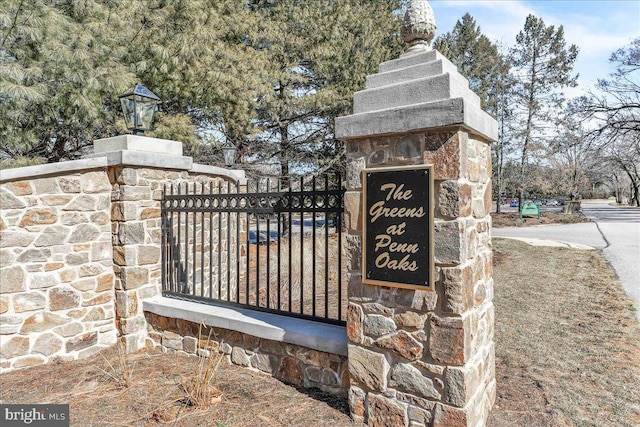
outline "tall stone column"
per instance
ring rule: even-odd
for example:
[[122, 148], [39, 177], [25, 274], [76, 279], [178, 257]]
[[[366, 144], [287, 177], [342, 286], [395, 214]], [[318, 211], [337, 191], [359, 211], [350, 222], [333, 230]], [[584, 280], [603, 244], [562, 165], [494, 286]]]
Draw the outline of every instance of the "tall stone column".
[[[490, 143], [497, 138], [497, 123], [480, 109], [479, 97], [470, 91], [467, 81], [447, 59], [427, 46], [435, 33], [435, 20], [427, 1], [413, 1], [405, 18], [404, 35], [412, 48], [398, 59], [380, 64], [379, 73], [367, 77], [366, 90], [354, 94], [354, 115], [336, 119], [336, 134], [347, 146], [347, 192], [345, 196], [349, 294], [348, 320], [350, 387], [349, 400], [352, 416], [370, 426], [483, 426], [495, 399], [493, 326], [494, 322], [491, 238], [490, 234], [491, 184]], [[432, 164], [435, 183], [434, 205], [435, 291], [404, 289], [363, 284], [361, 269], [362, 239], [362, 169], [393, 166]]]
[[111, 199], [111, 216], [113, 251], [113, 265], [115, 276], [115, 305], [116, 323], [122, 343], [127, 351], [135, 351], [145, 346], [147, 335], [147, 326], [141, 301], [161, 293], [161, 242], [160, 203], [164, 186], [171, 183], [187, 180], [193, 163], [191, 158], [182, 156], [182, 146], [180, 142], [133, 135], [123, 135], [94, 141], [94, 154], [90, 157], [107, 157], [108, 175], [112, 186]]
[[162, 293], [162, 274], [161, 255], [162, 245], [161, 204], [163, 189], [171, 185], [197, 192], [203, 184], [205, 189], [214, 188], [226, 188], [227, 179], [235, 183], [244, 183], [244, 172], [235, 173], [211, 166], [193, 164], [193, 158], [183, 156], [182, 142], [131, 135], [124, 135], [94, 141], [94, 154], [90, 157], [107, 157], [108, 175], [111, 186], [111, 220], [113, 251], [113, 267], [115, 278], [115, 318], [121, 341], [127, 351], [135, 351], [145, 346], [148, 338], [148, 327], [144, 314], [142, 301]]

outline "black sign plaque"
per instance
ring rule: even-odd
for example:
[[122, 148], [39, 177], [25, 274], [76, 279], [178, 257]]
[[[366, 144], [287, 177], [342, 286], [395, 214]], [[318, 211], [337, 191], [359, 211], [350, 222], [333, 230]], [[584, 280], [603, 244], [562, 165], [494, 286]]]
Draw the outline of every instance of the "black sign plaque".
[[433, 203], [433, 180], [432, 165], [422, 165], [368, 169], [364, 169], [363, 190], [364, 197], [363, 216], [363, 283], [413, 289], [434, 290]]

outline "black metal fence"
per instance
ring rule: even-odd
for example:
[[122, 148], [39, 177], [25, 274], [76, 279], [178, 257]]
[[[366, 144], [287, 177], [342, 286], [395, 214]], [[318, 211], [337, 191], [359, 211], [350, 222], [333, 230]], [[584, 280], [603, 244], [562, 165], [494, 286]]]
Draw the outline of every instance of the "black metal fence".
[[326, 175], [321, 177], [303, 178], [287, 181], [265, 178], [249, 181], [245, 187], [232, 184], [183, 184], [165, 188], [162, 204], [162, 272], [163, 294], [167, 296], [204, 302], [237, 305], [253, 309], [337, 324], [345, 324], [346, 284], [342, 269], [343, 209], [344, 191], [340, 175]]

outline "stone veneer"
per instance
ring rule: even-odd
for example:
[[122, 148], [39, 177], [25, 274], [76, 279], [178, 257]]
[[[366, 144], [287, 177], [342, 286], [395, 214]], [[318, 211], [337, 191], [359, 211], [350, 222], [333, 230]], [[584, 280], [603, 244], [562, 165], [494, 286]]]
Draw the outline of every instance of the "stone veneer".
[[[348, 165], [346, 215], [351, 250], [348, 259], [349, 300], [347, 332], [349, 339], [349, 367], [351, 375], [350, 405], [354, 418], [367, 422], [372, 426], [438, 426], [477, 425], [486, 419], [495, 395], [492, 295], [493, 291], [490, 228], [491, 191], [489, 145], [460, 129], [393, 137], [371, 138], [348, 144]], [[434, 227], [436, 292], [364, 285], [361, 281], [360, 249], [361, 235], [360, 176], [356, 171], [364, 164], [377, 164], [378, 159], [384, 159], [386, 166], [413, 163], [433, 163], [435, 179], [435, 220]], [[398, 156], [398, 146], [404, 151], [407, 145], [413, 146], [414, 159]], [[464, 162], [459, 161], [463, 152]]]
[[[491, 157], [489, 143], [497, 137], [497, 126], [494, 120], [481, 110], [478, 97], [469, 90], [467, 82], [450, 62], [435, 50], [422, 50], [379, 65], [380, 73], [367, 77], [367, 89], [354, 95], [354, 114], [336, 119], [336, 135], [345, 142], [347, 155], [347, 191], [345, 195], [345, 219], [348, 232], [347, 239], [348, 297], [347, 326], [350, 381], [349, 401], [352, 417], [373, 427], [483, 426], [494, 403], [496, 391], [493, 334], [494, 319], [492, 266], [491, 225]], [[362, 169], [369, 168], [433, 164], [434, 196], [435, 291], [404, 289], [363, 284], [361, 268], [362, 234]]]
[[45, 363], [55, 358], [70, 359], [87, 356], [116, 343], [117, 337], [113, 292], [114, 278], [112, 255], [110, 207], [111, 188], [105, 168], [54, 176], [0, 183], [0, 340], [0, 367], [2, 371]]
[[162, 193], [165, 185], [179, 186], [184, 189], [187, 184], [191, 190], [194, 184], [199, 190], [204, 182], [206, 190], [211, 185], [216, 189], [220, 183], [227, 181], [219, 177], [190, 173], [186, 171], [168, 170], [123, 165], [111, 168], [109, 172], [111, 182], [113, 186], [111, 213], [114, 247], [115, 297], [115, 305], [118, 328], [129, 351], [134, 351], [144, 347], [147, 336], [146, 327], [141, 301], [161, 293], [161, 205]]
[[208, 357], [210, 346], [226, 354], [229, 362], [269, 374], [288, 384], [309, 388], [317, 388], [329, 393], [346, 398], [349, 386], [349, 379], [347, 357], [316, 350], [288, 343], [261, 338], [238, 332], [220, 328], [213, 328], [185, 320], [165, 317], [154, 313], [145, 312], [150, 331], [149, 336], [155, 345], [168, 352], [183, 352]]
[[122, 151], [82, 160], [7, 170], [0, 175], [0, 368], [2, 372], [49, 362], [57, 358], [65, 360], [88, 356], [121, 340], [125, 343], [128, 352], [143, 348], [148, 337], [142, 301], [161, 293], [161, 239], [160, 204], [164, 186], [174, 184], [197, 186], [239, 181], [243, 176], [217, 168], [191, 164], [191, 158]]

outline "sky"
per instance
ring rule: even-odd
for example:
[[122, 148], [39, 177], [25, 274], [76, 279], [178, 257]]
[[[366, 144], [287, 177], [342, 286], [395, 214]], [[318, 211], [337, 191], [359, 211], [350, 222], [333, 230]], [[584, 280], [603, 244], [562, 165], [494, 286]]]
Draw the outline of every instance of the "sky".
[[474, 17], [482, 32], [493, 41], [501, 42], [506, 47], [513, 46], [517, 34], [523, 28], [527, 15], [533, 14], [544, 21], [546, 25], [563, 26], [567, 45], [574, 44], [579, 47], [579, 54], [573, 70], [579, 74], [578, 87], [566, 89], [565, 94], [569, 97], [580, 96], [597, 82], [597, 78], [604, 78], [614, 70], [608, 60], [612, 52], [628, 44], [635, 38], [640, 37], [640, 0], [528, 0], [428, 0], [435, 14], [437, 26], [436, 36], [451, 31], [456, 21], [467, 12]]

